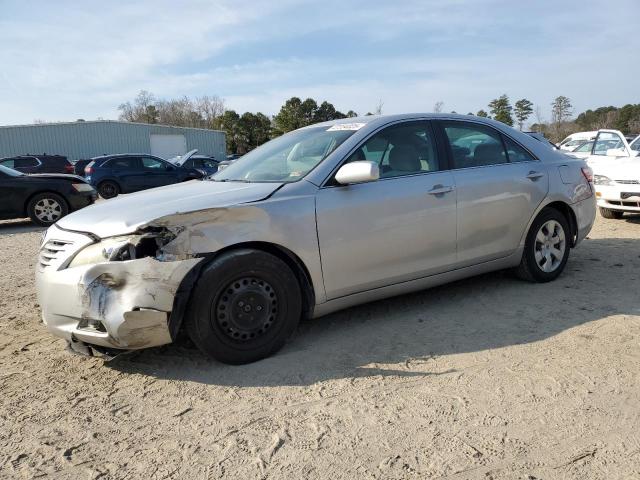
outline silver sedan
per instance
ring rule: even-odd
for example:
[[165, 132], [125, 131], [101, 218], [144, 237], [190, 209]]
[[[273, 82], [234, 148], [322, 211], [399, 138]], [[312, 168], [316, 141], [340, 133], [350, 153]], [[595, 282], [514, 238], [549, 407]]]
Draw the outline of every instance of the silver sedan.
[[317, 317], [353, 305], [421, 289], [494, 270], [513, 269], [521, 278], [534, 282], [552, 281], [564, 270], [570, 251], [589, 233], [596, 215], [591, 170], [580, 160], [548, 148], [538, 140], [492, 120], [460, 115], [409, 114], [346, 119], [304, 127], [268, 142], [204, 182], [189, 182], [127, 195], [89, 207], [65, 217], [47, 231], [39, 255], [36, 278], [43, 320], [52, 333], [65, 339], [76, 352], [108, 354], [170, 343], [183, 328], [203, 352], [226, 363], [246, 363], [268, 356], [281, 347], [303, 317]]

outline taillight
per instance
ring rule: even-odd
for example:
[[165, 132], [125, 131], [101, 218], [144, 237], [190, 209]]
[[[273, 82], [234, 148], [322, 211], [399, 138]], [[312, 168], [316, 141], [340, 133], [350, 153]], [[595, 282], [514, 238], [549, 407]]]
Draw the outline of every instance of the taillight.
[[66, 174], [67, 173], [74, 173], [74, 169], [73, 165], [68, 164], [64, 166]]
[[93, 168], [89, 166], [86, 166], [84, 170], [84, 172], [86, 176], [91, 175], [93, 172]]
[[590, 167], [586, 166], [581, 168], [582, 173], [585, 178], [589, 183], [593, 183], [593, 171]]

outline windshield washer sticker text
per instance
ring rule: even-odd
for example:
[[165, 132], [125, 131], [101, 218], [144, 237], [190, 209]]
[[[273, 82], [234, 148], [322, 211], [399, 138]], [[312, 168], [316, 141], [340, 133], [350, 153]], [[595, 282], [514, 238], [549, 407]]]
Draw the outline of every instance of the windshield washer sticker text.
[[327, 131], [336, 131], [347, 130], [356, 131], [360, 129], [364, 126], [365, 126], [365, 123], [347, 123], [343, 124], [338, 124], [334, 125], [327, 129]]

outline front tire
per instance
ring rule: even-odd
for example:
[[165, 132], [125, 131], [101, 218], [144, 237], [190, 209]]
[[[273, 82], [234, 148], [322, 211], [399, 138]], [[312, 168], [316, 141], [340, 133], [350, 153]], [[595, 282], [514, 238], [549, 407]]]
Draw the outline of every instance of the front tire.
[[29, 202], [27, 206], [27, 214], [36, 225], [48, 227], [63, 217], [68, 214], [68, 206], [64, 198], [59, 195], [52, 193], [42, 193], [34, 196]]
[[528, 281], [542, 283], [554, 280], [561, 274], [564, 269], [569, 256], [571, 235], [568, 221], [562, 213], [552, 208], [547, 208], [542, 211], [534, 221], [527, 235], [522, 260], [515, 273], [521, 278]]
[[246, 364], [266, 357], [279, 350], [298, 325], [301, 315], [301, 290], [295, 275], [285, 262], [266, 252], [248, 249], [242, 249], [223, 254], [204, 267], [194, 289], [186, 314], [186, 329], [191, 339], [203, 353], [224, 363], [233, 364]]
[[608, 219], [621, 219], [623, 216], [623, 212], [610, 209], [601, 207], [599, 207], [599, 211], [602, 217]]

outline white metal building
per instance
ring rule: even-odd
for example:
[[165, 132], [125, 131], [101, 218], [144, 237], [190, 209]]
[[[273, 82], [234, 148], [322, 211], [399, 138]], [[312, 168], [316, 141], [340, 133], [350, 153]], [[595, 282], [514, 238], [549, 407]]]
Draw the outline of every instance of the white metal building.
[[225, 135], [223, 131], [104, 120], [12, 126], [0, 126], [0, 158], [11, 156], [31, 154], [56, 154], [63, 155], [73, 161], [83, 158], [90, 158], [105, 154], [128, 153], [149, 153], [166, 159], [197, 148], [200, 154], [211, 155], [220, 160], [225, 159], [226, 151]]

